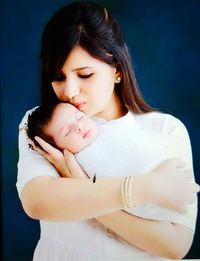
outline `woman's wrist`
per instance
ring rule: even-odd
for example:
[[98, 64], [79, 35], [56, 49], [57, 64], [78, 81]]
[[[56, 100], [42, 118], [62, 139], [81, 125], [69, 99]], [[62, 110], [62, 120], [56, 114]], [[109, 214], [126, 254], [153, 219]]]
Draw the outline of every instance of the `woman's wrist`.
[[148, 188], [147, 189], [146, 183], [146, 179], [145, 175], [141, 175], [143, 176], [135, 176], [133, 181], [132, 184], [132, 202], [134, 206], [138, 206], [140, 204], [145, 203], [146, 199], [146, 196]]

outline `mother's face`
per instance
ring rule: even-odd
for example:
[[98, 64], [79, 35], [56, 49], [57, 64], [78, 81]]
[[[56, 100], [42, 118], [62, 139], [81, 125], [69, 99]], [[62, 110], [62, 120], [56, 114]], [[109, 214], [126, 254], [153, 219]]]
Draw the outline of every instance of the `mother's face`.
[[117, 77], [119, 74], [116, 69], [109, 65], [99, 60], [94, 58], [84, 50], [78, 46], [72, 50], [64, 64], [61, 70], [60, 74], [56, 80], [52, 82], [52, 86], [57, 97], [62, 101], [69, 102], [75, 106], [80, 110], [84, 112], [90, 116], [96, 116], [104, 118], [108, 118], [112, 111], [116, 109], [119, 105], [119, 99], [116, 94], [114, 90], [115, 83], [117, 82]]

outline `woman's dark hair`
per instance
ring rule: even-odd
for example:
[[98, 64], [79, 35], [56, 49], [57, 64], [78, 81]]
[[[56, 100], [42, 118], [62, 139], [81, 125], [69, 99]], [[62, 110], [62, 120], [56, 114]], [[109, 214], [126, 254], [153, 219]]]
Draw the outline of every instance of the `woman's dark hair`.
[[47, 24], [42, 36], [41, 60], [42, 64], [41, 81], [41, 104], [58, 102], [58, 99], [51, 85], [51, 82], [58, 79], [66, 59], [71, 51], [75, 46], [79, 46], [88, 52], [91, 56], [100, 60], [116, 68], [122, 75], [122, 79], [121, 83], [117, 85], [117, 92], [122, 102], [128, 109], [136, 113], [148, 112], [154, 110], [143, 99], [138, 88], [134, 73], [132, 67], [131, 60], [119, 26], [117, 22], [106, 9], [99, 5], [88, 1], [78, 1], [70, 4], [55, 13]]
[[41, 148], [40, 144], [35, 140], [35, 136], [39, 136], [40, 137], [55, 147], [55, 143], [52, 137], [48, 136], [46, 132], [46, 128], [50, 122], [51, 118], [52, 120], [53, 113], [57, 105], [57, 104], [46, 104], [36, 108], [34, 111], [30, 113], [28, 117], [26, 129], [27, 135], [33, 142], [34, 140], [35, 145]]

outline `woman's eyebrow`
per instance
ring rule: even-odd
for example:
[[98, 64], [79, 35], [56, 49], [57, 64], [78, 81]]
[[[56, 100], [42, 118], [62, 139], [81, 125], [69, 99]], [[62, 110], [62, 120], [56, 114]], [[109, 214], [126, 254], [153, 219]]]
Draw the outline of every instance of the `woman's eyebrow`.
[[86, 69], [93, 69], [93, 67], [85, 66], [83, 67], [81, 67], [73, 69], [72, 71], [78, 71]]

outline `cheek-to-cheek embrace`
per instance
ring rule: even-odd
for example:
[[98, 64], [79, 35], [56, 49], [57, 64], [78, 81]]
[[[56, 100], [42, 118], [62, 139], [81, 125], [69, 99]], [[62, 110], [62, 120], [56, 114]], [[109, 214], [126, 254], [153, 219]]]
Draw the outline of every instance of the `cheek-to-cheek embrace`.
[[68, 102], [72, 104], [80, 110], [84, 112], [89, 116], [95, 116], [93, 115], [102, 116], [105, 118], [110, 114], [110, 111], [115, 111], [117, 107], [119, 102], [119, 98], [115, 93], [115, 89], [114, 89], [117, 77], [120, 73], [115, 68], [99, 60], [94, 58], [85, 51], [81, 47], [77, 46], [71, 51], [64, 64], [61, 70], [62, 78], [59, 79], [52, 82], [52, 86], [54, 91], [58, 98], [62, 101]]

